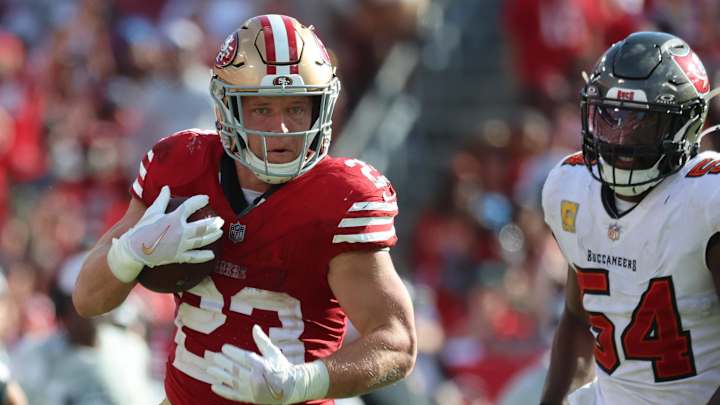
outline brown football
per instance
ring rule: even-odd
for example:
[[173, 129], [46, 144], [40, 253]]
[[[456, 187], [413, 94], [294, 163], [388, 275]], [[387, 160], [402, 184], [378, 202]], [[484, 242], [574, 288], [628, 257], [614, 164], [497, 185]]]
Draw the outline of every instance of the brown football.
[[[152, 268], [144, 267], [137, 278], [140, 284], [151, 291], [162, 293], [172, 293], [185, 291], [199, 284], [202, 280], [213, 272], [216, 264], [216, 259], [207, 262], [194, 264], [190, 263], [174, 263], [158, 266]], [[217, 215], [208, 204], [191, 215], [187, 220], [191, 222]], [[173, 197], [169, 201], [166, 212], [171, 212], [177, 208], [188, 197]], [[209, 249], [213, 251], [217, 259], [222, 248], [222, 237], [215, 242], [199, 249]]]

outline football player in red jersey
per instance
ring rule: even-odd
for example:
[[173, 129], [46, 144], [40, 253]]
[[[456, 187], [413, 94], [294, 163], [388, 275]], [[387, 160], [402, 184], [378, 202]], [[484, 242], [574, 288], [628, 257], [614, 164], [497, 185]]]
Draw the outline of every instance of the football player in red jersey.
[[[358, 395], [401, 379], [413, 368], [416, 352], [413, 312], [408, 293], [394, 269], [388, 250], [397, 242], [393, 222], [398, 210], [395, 192], [387, 179], [364, 161], [327, 156], [331, 135], [331, 118], [340, 87], [333, 65], [316, 33], [293, 18], [279, 15], [252, 17], [226, 39], [215, 61], [210, 89], [216, 107], [217, 131], [186, 130], [162, 139], [145, 156], [131, 190], [132, 197], [126, 215], [99, 240], [85, 262], [73, 296], [78, 313], [91, 317], [114, 309], [128, 296], [141, 269], [169, 263], [202, 262], [215, 258], [211, 250], [201, 248], [221, 237], [224, 243], [213, 274], [197, 286], [176, 295], [177, 307], [175, 345], [168, 359], [165, 386], [167, 402], [174, 405], [256, 403], [333, 403], [325, 399]], [[219, 216], [189, 223], [187, 216], [208, 203]], [[341, 348], [348, 317], [360, 332], [361, 338]], [[170, 194], [191, 197], [172, 213], [164, 213]]]

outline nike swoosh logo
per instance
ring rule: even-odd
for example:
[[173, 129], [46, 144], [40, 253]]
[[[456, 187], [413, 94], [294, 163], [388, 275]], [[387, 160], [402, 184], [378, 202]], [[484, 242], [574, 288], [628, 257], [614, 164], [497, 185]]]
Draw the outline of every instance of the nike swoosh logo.
[[268, 380], [265, 374], [263, 373], [262, 375], [272, 399], [278, 401], [282, 401], [284, 397], [284, 390], [279, 390], [279, 394], [273, 386]]
[[151, 255], [155, 250], [160, 242], [165, 236], [169, 230], [171, 225], [167, 225], [165, 229], [163, 231], [158, 237], [150, 246], [146, 246], [143, 242], [141, 246], [142, 250], [145, 255]]

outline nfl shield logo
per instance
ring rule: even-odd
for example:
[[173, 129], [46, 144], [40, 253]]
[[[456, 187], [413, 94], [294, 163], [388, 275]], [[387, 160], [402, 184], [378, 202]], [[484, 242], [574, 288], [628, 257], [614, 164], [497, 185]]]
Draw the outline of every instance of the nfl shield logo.
[[617, 224], [611, 224], [608, 229], [608, 236], [612, 241], [616, 241], [619, 239], [620, 235], [620, 226]]
[[231, 224], [229, 228], [229, 239], [234, 243], [242, 242], [245, 235], [246, 225], [237, 222]]

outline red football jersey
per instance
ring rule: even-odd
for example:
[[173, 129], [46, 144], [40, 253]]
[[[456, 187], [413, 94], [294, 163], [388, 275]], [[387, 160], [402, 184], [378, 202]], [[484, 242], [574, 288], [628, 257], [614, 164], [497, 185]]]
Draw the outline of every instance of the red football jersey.
[[[327, 281], [329, 261], [340, 253], [353, 250], [386, 248], [395, 245], [394, 217], [398, 214], [395, 192], [387, 179], [366, 163], [353, 159], [326, 157], [311, 170], [284, 185], [244, 216], [238, 218], [225, 196], [219, 181], [220, 160], [225, 152], [216, 133], [187, 130], [160, 140], [141, 162], [138, 176], [131, 189], [132, 194], [148, 206], [154, 201], [163, 185], [168, 185], [173, 196], [209, 195], [209, 204], [224, 220], [223, 250], [219, 256], [214, 274], [192, 289], [177, 295], [175, 346], [169, 357], [165, 382], [166, 395], [173, 405], [216, 404], [238, 404], [218, 397], [209, 389], [213, 378], [206, 373], [207, 354], [219, 351], [225, 343], [258, 352], [250, 333], [253, 324], [259, 324], [292, 363], [301, 363], [328, 356], [340, 347], [345, 333], [346, 317]], [[316, 401], [311, 403], [333, 404], [333, 401]]]

